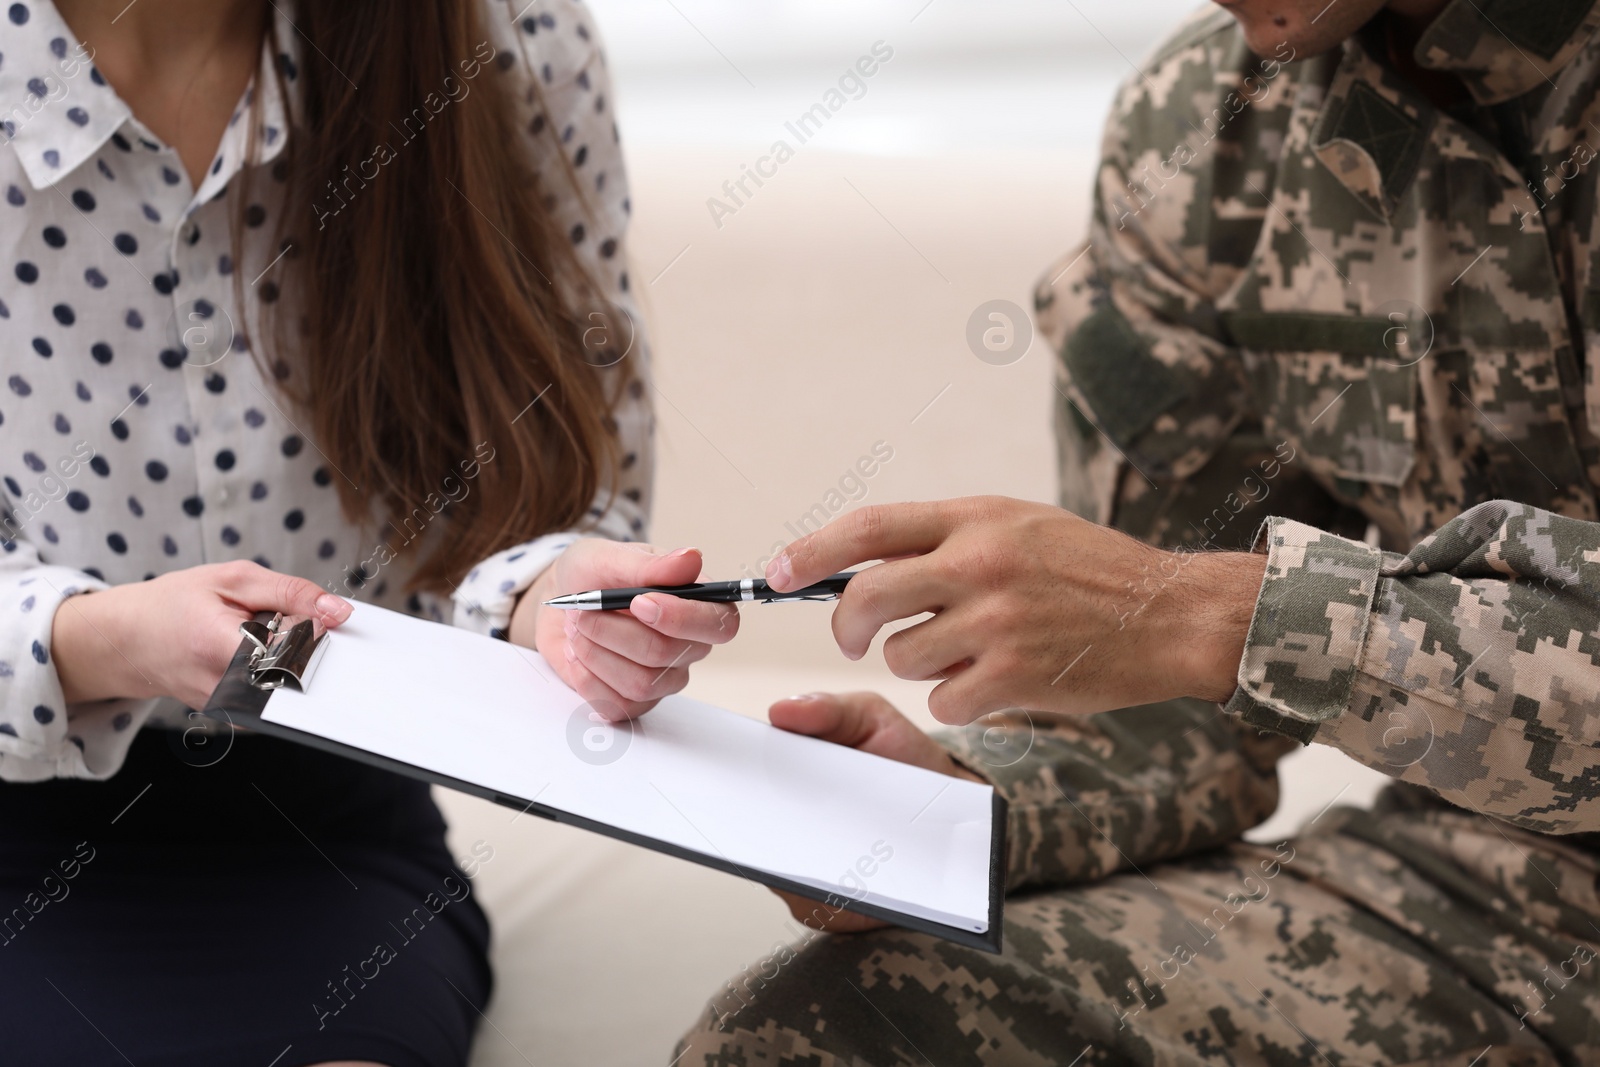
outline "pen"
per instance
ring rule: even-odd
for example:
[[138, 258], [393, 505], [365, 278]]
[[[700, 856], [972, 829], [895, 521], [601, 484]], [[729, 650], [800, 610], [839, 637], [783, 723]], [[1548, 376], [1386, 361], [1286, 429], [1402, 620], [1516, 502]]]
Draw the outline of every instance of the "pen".
[[724, 603], [752, 602], [773, 603], [800, 601], [825, 601], [837, 599], [855, 572], [843, 572], [806, 587], [785, 593], [774, 590], [762, 579], [750, 579], [672, 586], [592, 590], [560, 596], [545, 602], [548, 606], [570, 610], [619, 610], [627, 608], [636, 596], [651, 593], [662, 593], [694, 601]]

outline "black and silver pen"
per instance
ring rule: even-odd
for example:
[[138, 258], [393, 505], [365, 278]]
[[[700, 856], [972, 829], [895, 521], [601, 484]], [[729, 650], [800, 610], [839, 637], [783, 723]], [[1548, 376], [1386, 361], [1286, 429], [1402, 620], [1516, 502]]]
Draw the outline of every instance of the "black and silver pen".
[[763, 579], [750, 579], [672, 586], [592, 590], [560, 596], [545, 602], [548, 606], [571, 610], [619, 610], [628, 608], [634, 598], [642, 594], [661, 593], [693, 601], [724, 603], [755, 602], [770, 603], [836, 600], [856, 572], [843, 572], [806, 587], [789, 592], [774, 591]]

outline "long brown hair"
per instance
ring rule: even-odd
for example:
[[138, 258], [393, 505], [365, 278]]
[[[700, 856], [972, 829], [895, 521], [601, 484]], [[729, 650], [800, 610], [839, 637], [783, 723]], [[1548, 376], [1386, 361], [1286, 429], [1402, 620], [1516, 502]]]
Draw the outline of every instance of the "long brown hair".
[[[522, 57], [494, 53], [482, 26], [479, 0], [313, 0], [295, 5], [294, 21], [306, 44], [297, 73], [300, 113], [273, 175], [288, 187], [279, 243], [293, 264], [283, 302], [267, 305], [272, 343], [282, 387], [308, 416], [317, 445], [331, 461], [345, 514], [358, 523], [379, 507], [393, 520], [412, 513], [489, 445], [495, 458], [481, 465], [472, 491], [449, 506], [411, 580], [411, 587], [444, 591], [475, 561], [531, 537], [582, 521], [598, 488], [615, 478], [612, 408], [623, 373], [597, 369], [605, 360], [584, 341], [591, 313], [605, 304], [581, 267], [567, 234], [559, 232], [534, 177], [502, 69]], [[471, 86], [418, 136], [422, 144], [395, 143], [417, 126], [417, 110], [467, 81]], [[372, 181], [374, 146], [393, 145]], [[333, 190], [338, 190], [337, 216], [325, 217]]]

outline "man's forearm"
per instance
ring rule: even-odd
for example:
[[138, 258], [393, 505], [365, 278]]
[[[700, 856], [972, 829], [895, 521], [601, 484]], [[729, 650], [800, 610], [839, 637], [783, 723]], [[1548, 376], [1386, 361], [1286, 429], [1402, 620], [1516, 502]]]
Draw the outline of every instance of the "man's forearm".
[[1182, 563], [1178, 578], [1174, 579], [1174, 590], [1155, 613], [1159, 640], [1175, 648], [1188, 695], [1219, 703], [1227, 701], [1236, 688], [1238, 671], [1266, 567], [1265, 554], [1215, 552], [1173, 557]]

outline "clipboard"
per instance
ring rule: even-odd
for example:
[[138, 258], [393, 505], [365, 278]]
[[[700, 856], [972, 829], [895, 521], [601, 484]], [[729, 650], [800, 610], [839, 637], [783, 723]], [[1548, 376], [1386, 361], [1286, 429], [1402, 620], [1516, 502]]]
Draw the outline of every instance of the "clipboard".
[[[506, 739], [536, 721], [545, 741], [554, 736], [552, 724], [536, 717], [582, 699], [558, 681], [537, 653], [487, 637], [360, 603], [339, 630], [320, 634], [311, 620], [262, 615], [241, 625], [242, 642], [202, 713], [212, 720], [305, 745], [740, 877], [982, 951], [1001, 951], [1006, 858], [1007, 801], [993, 789], [803, 736], [681, 696], [671, 697], [626, 729], [638, 732], [645, 770], [600, 764], [601, 777], [567, 733], [574, 768], [535, 740], [521, 747], [540, 750], [562, 781], [539, 786], [509, 765]], [[449, 711], [447, 755], [418, 749], [414, 739], [394, 738], [421, 721], [434, 729], [437, 694], [481, 690]], [[790, 843], [811, 843], [810, 867], [768, 861]], [[527, 712], [508, 707], [486, 710], [495, 693], [537, 692]], [[828, 855], [858, 856], [853, 882], [846, 862], [839, 878], [817, 876]], [[522, 670], [518, 662], [550, 677], [495, 680], [484, 675]], [[882, 891], [883, 880], [931, 895], [916, 901]], [[335, 699], [370, 688], [388, 694], [383, 699]], [[960, 911], [944, 912], [943, 897], [956, 893], [966, 902]], [[664, 823], [642, 822], [641, 810], [653, 804]], [[437, 648], [438, 662], [398, 651]], [[463, 660], [473, 673], [441, 678]], [[879, 864], [869, 856], [886, 848], [896, 858]], [[725, 828], [743, 819], [749, 828], [741, 835]], [[631, 788], [635, 807], [615, 807]], [[762, 760], [766, 775], [754, 775], [751, 758]], [[763, 790], [772, 825], [762, 822]], [[712, 825], [722, 847], [700, 829]], [[665, 804], [639, 785], [641, 775]], [[721, 779], [729, 783], [726, 797], [716, 795]], [[667, 807], [697, 832], [682, 829]], [[945, 872], [917, 880], [917, 871]], [[981, 803], [986, 825], [974, 818]]]

